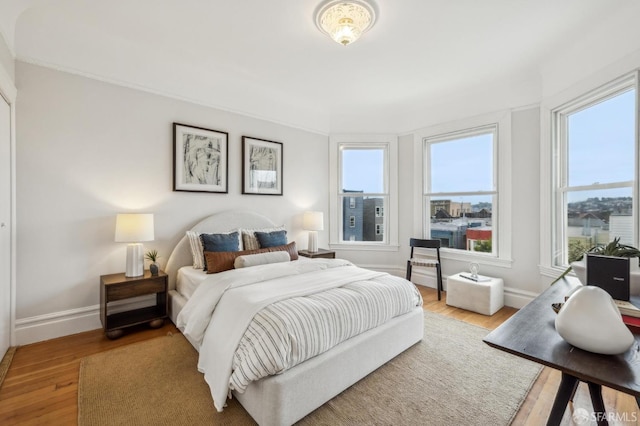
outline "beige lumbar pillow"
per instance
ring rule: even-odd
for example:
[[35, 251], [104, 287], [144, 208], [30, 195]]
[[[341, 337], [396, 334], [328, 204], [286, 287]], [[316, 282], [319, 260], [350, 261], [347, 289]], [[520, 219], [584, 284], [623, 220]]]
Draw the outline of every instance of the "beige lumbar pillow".
[[248, 255], [243, 255], [236, 258], [234, 262], [234, 268], [238, 269], [260, 265], [274, 263], [289, 262], [291, 259], [289, 253], [285, 251], [278, 251], [274, 252], [270, 252]]

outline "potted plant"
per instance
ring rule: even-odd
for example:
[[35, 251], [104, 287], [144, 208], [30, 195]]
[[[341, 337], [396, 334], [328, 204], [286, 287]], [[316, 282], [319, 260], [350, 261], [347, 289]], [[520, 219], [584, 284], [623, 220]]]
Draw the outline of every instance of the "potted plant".
[[[605, 245], [597, 245], [590, 248], [585, 254], [596, 254], [606, 256], [634, 258], [638, 258], [638, 263], [640, 266], [640, 250], [634, 247], [619, 243], [620, 238], [618, 237], [612, 241]], [[577, 261], [571, 263], [569, 267], [557, 278], [550, 284], [552, 285], [567, 275], [572, 269], [576, 269], [576, 273], [581, 282], [585, 285], [586, 277], [586, 266], [583, 261], [584, 257], [584, 253]]]
[[157, 276], [159, 272], [159, 266], [156, 260], [160, 257], [157, 250], [154, 249], [149, 251], [145, 254], [145, 258], [151, 261], [150, 267], [149, 268], [152, 276]]

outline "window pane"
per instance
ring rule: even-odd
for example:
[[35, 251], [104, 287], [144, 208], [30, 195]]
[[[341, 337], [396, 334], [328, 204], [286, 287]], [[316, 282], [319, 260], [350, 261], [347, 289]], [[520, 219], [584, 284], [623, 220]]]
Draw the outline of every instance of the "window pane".
[[364, 149], [342, 148], [342, 184], [341, 189], [345, 191], [356, 191], [368, 193], [385, 193], [384, 174], [384, 149]]
[[633, 201], [631, 188], [616, 189], [568, 192], [566, 197], [567, 227], [565, 246], [567, 257], [563, 263], [569, 263], [580, 258], [585, 251], [598, 244], [605, 244], [614, 239], [619, 237], [622, 244], [634, 245], [634, 232], [632, 211]]
[[595, 183], [605, 183], [629, 181], [634, 179], [635, 139], [635, 90], [630, 90], [612, 98], [567, 116], [568, 157], [568, 182], [569, 186], [591, 185]]
[[[342, 197], [343, 213], [342, 211], [343, 225], [343, 241], [384, 241], [384, 215], [376, 215], [376, 211], [384, 211], [385, 197], [373, 197], [353, 196], [349, 196]], [[350, 202], [354, 199], [354, 203]]]
[[467, 137], [442, 142], [430, 144], [430, 159], [431, 193], [459, 192], [494, 191], [493, 172], [493, 133], [479, 135]]
[[492, 240], [492, 214], [493, 204], [491, 195], [484, 196], [474, 196], [450, 198], [446, 197], [432, 197], [429, 202], [431, 239], [441, 239], [442, 247], [481, 252], [493, 253]]

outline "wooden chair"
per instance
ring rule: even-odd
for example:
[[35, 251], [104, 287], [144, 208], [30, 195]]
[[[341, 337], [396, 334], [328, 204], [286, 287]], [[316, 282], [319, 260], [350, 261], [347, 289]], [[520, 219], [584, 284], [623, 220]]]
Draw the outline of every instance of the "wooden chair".
[[[410, 245], [411, 249], [410, 258], [407, 262], [407, 266], [406, 279], [410, 281], [411, 280], [412, 266], [432, 267], [436, 268], [437, 278], [437, 286], [438, 300], [441, 300], [441, 291], [443, 291], [441, 266], [440, 253], [441, 241], [432, 239], [420, 239], [410, 238]], [[432, 258], [414, 258], [414, 248], [428, 249], [424, 252], [431, 251]]]

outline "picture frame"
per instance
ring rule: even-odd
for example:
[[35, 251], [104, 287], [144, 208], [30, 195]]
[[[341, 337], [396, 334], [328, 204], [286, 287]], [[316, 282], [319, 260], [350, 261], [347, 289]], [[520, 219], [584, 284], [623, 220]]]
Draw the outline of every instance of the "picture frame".
[[220, 131], [178, 123], [173, 123], [173, 151], [174, 155], [173, 174], [173, 191], [224, 193], [228, 193], [228, 133]]
[[242, 136], [242, 194], [275, 195], [283, 195], [283, 143], [245, 136]]

